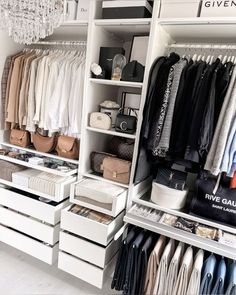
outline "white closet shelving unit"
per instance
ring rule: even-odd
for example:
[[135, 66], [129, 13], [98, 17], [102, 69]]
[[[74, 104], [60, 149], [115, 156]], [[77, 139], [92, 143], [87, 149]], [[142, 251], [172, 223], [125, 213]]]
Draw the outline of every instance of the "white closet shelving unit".
[[[70, 196], [70, 202], [61, 196], [61, 202], [44, 203], [38, 197], [49, 197], [6, 181], [0, 180], [4, 186], [0, 188], [0, 240], [37, 258], [50, 264], [56, 260], [59, 247], [59, 256], [58, 267], [63, 270], [102, 289], [105, 280], [114, 266], [115, 256], [119, 248], [120, 238], [118, 233], [122, 233], [123, 221], [130, 223], [221, 255], [236, 259], [235, 249], [221, 245], [216, 242], [201, 238], [163, 225], [139, 218], [132, 214], [132, 207], [139, 204], [164, 212], [183, 217], [236, 234], [235, 228], [191, 216], [186, 213], [162, 208], [150, 202], [145, 193], [150, 189], [150, 179], [137, 185], [133, 184], [139, 144], [139, 138], [142, 122], [142, 113], [145, 103], [150, 68], [153, 62], [157, 57], [165, 54], [167, 45], [182, 43], [221, 44], [236, 43], [236, 18], [197, 18], [159, 19], [159, 3], [154, 0], [153, 14], [151, 19], [101, 19], [102, 11], [102, 1], [90, 0], [90, 14], [88, 22], [84, 21], [66, 21], [48, 40], [87, 40], [87, 45], [83, 110], [80, 157], [79, 161], [65, 160], [78, 166], [79, 177], [75, 180], [77, 169], [66, 174], [42, 167], [30, 166], [21, 160], [20, 164], [36, 169], [65, 176], [72, 180]], [[113, 47], [117, 46], [125, 48], [128, 58], [133, 35], [145, 35], [149, 35], [149, 41], [145, 69], [144, 82], [140, 83], [95, 79], [91, 77], [90, 68], [92, 62], [98, 62], [100, 46]], [[109, 214], [109, 212], [79, 201], [74, 194], [75, 183], [85, 178], [97, 179], [120, 186], [127, 190], [127, 198], [114, 200], [110, 214], [115, 218], [108, 226], [70, 212], [73, 203], [101, 212]], [[139, 105], [140, 109], [136, 134], [131, 135], [119, 133], [114, 130], [100, 130], [89, 127], [89, 116], [91, 112], [98, 111], [99, 104], [105, 100], [117, 100], [122, 89], [140, 94]], [[92, 173], [90, 166], [90, 155], [92, 151], [105, 151], [106, 147], [112, 136], [122, 137], [135, 140], [135, 144], [132, 165], [130, 181], [128, 185], [123, 185], [116, 182], [107, 180]], [[59, 157], [10, 145], [6, 135], [1, 138], [1, 147], [14, 148], [40, 156], [45, 156], [52, 159], [63, 160]], [[3, 67], [3, 63], [6, 56], [17, 51], [21, 48], [12, 42], [8, 41], [6, 49], [0, 59], [0, 67]], [[0, 158], [14, 163], [18, 161], [5, 156], [0, 156]], [[27, 193], [34, 194], [27, 197]], [[51, 201], [59, 201], [52, 198]], [[129, 211], [125, 214], [125, 208]]]
[[[236, 26], [236, 18], [198, 18], [183, 18], [157, 19], [153, 20], [149, 48], [149, 62], [151, 63], [159, 56], [165, 55], [168, 45], [171, 45], [172, 49], [168, 49], [168, 53], [172, 50], [183, 54], [185, 52], [184, 48], [184, 44], [202, 44], [201, 49], [197, 48], [203, 53], [206, 49], [214, 50], [218, 56], [220, 53], [219, 45], [236, 44], [236, 36], [235, 32]], [[151, 208], [164, 213], [168, 213], [177, 216], [219, 229], [229, 233], [236, 234], [235, 228], [212, 221], [207, 220], [203, 218], [191, 216], [185, 212], [163, 208], [155, 204], [150, 201], [150, 194], [146, 193], [151, 190], [151, 181], [147, 180], [137, 185], [134, 185], [129, 196], [127, 211], [124, 220], [127, 223], [139, 226], [149, 230], [186, 243], [232, 259], [236, 259], [235, 248], [221, 244], [218, 242], [203, 238], [157, 222], [157, 223], [152, 222], [147, 219], [141, 218], [132, 214], [132, 207], [138, 204]], [[182, 48], [178, 48], [175, 50], [175, 46], [178, 47], [178, 44], [183, 44]]]
[[[67, 172], [64, 172], [42, 166], [30, 164], [31, 163], [1, 155], [0, 159], [9, 162], [19, 164], [25, 167], [65, 177], [65, 182], [57, 189], [57, 193], [54, 197], [13, 182], [0, 179], [0, 241], [5, 243], [49, 264], [55, 263], [58, 258], [61, 211], [69, 205], [70, 185], [77, 180], [79, 160], [72, 160], [63, 158], [53, 154], [43, 153], [30, 148], [22, 148], [9, 143], [9, 133], [1, 131], [1, 135], [0, 142], [1, 148], [22, 152], [32, 153], [35, 157], [44, 157], [51, 160], [56, 160], [72, 164], [76, 167]], [[49, 43], [54, 40], [75, 41], [86, 40], [87, 36], [88, 22], [73, 21], [75, 22], [65, 22], [60, 28], [56, 29], [54, 34], [48, 39]], [[23, 47], [12, 42], [10, 38], [5, 37], [1, 32], [1, 41], [3, 37], [7, 40], [4, 44], [4, 50], [0, 60], [0, 69], [2, 72], [6, 56], [14, 53], [22, 49]], [[47, 202], [40, 198], [48, 199]]]
[[[128, 59], [131, 47], [132, 41], [134, 35], [149, 35], [154, 21], [158, 16], [158, 12], [154, 9], [153, 19], [101, 19], [102, 11], [102, 1], [91, 1], [90, 12], [90, 17], [88, 27], [87, 62], [85, 74], [85, 82], [83, 112], [80, 156], [79, 175], [78, 182], [85, 178], [90, 178], [95, 179], [120, 186], [127, 190], [127, 196], [132, 192], [133, 182], [138, 146], [138, 135], [140, 132], [142, 117], [142, 111], [145, 101], [147, 88], [148, 72], [152, 62], [147, 57], [147, 62], [145, 66], [145, 75], [143, 83], [95, 79], [91, 77], [90, 67], [93, 61], [98, 63], [99, 57], [100, 47], [121, 47], [125, 48], [127, 60]], [[94, 285], [101, 288], [110, 271], [110, 266], [113, 262], [119, 247], [120, 238], [115, 236], [122, 227], [124, 212], [120, 212], [126, 208], [127, 197], [119, 196], [114, 199], [111, 210], [101, 209], [100, 207], [78, 200], [74, 194], [76, 184], [72, 184], [70, 202], [110, 215], [114, 217], [113, 222], [108, 226], [102, 225], [97, 222], [91, 221], [86, 218], [76, 215], [70, 212], [71, 206], [63, 210], [61, 224], [62, 230], [60, 238], [59, 267], [73, 275]], [[92, 112], [98, 111], [100, 103], [106, 100], [119, 101], [119, 95], [123, 90], [140, 95], [139, 106], [140, 109], [136, 134], [127, 134], [116, 132], [114, 129], [110, 130], [104, 130], [93, 128], [89, 126], [89, 117]], [[127, 185], [105, 179], [93, 173], [90, 166], [90, 154], [94, 151], [106, 151], [109, 142], [113, 136], [121, 137], [135, 140], [135, 151], [133, 157], [130, 181]], [[105, 253], [102, 256], [102, 264], [97, 262], [97, 253]], [[82, 243], [92, 250], [85, 253], [84, 248], [80, 251]], [[74, 245], [71, 240], [72, 238], [77, 245], [77, 250], [73, 251]], [[85, 271], [79, 271], [82, 266]]]

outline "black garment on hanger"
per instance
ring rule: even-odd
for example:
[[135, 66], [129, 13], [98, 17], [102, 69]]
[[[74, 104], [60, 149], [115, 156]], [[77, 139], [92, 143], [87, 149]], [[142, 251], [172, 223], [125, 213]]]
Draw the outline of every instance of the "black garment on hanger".
[[217, 58], [216, 63], [217, 64], [212, 77], [209, 95], [207, 103], [205, 109], [199, 137], [198, 141], [199, 147], [199, 153], [201, 160], [202, 163], [204, 164], [212, 142], [214, 134], [214, 117], [215, 113], [216, 97], [216, 81], [218, 73], [223, 66], [219, 59], [218, 60]]
[[211, 65], [207, 64], [203, 74], [199, 83], [197, 96], [196, 97], [196, 104], [192, 106], [194, 109], [193, 114], [191, 118], [191, 122], [188, 134], [188, 138], [187, 145], [184, 159], [198, 163], [200, 162], [200, 157], [198, 151], [198, 139], [200, 134], [200, 130], [203, 119], [205, 107], [206, 107], [207, 99], [209, 94], [212, 77], [214, 71], [218, 64], [217, 60], [215, 63]]
[[123, 289], [123, 294], [131, 295], [132, 289], [135, 281], [135, 277], [137, 276], [136, 272], [138, 271], [137, 266], [138, 268], [138, 259], [141, 248], [145, 242], [147, 233], [144, 229], [143, 231], [140, 232], [140, 233], [132, 244], [129, 251], [127, 263], [126, 271], [124, 288]]
[[153, 235], [150, 235], [146, 240], [146, 241], [141, 250], [139, 254], [138, 261], [137, 270], [135, 273], [134, 283], [133, 286], [132, 291], [132, 295], [143, 295], [144, 285], [145, 285], [146, 273], [148, 265], [148, 261], [150, 254], [153, 249]]
[[116, 266], [111, 285], [111, 289], [114, 289], [118, 291], [124, 290], [123, 289], [125, 281], [125, 273], [127, 265], [128, 255], [130, 247], [137, 235], [137, 234], [140, 230], [139, 228], [135, 227], [129, 231], [129, 232], [127, 236], [123, 241], [120, 249], [119, 252], [116, 264]]
[[187, 139], [186, 134], [188, 126], [187, 123], [189, 120], [190, 113], [194, 96], [197, 89], [197, 84], [200, 77], [200, 73], [202, 72], [202, 66], [205, 64], [198, 62], [193, 63], [192, 60], [188, 66], [185, 73], [185, 78], [179, 83], [183, 83], [183, 87], [179, 86], [179, 89], [182, 88], [181, 91], [178, 91], [177, 98], [175, 106], [172, 127], [170, 145], [170, 153], [174, 156], [183, 157], [185, 151]]

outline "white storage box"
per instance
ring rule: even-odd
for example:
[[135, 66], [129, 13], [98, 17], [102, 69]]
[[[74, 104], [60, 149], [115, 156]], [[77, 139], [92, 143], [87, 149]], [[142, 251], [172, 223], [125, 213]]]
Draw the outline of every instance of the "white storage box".
[[73, 184], [71, 188], [71, 202], [91, 209], [114, 217], [118, 215], [125, 208], [127, 196], [127, 189], [111, 184], [103, 182], [103, 181], [86, 178], [76, 183]]
[[24, 187], [29, 187], [29, 178], [32, 177], [36, 176], [41, 173], [40, 172], [40, 171], [33, 169], [28, 169], [21, 171], [12, 173], [12, 182], [16, 184], [20, 185]]
[[89, 19], [89, 11], [90, 1], [86, 0], [79, 0], [78, 3], [77, 16], [77, 20], [79, 20], [88, 21]]
[[117, 232], [123, 225], [123, 221], [124, 213], [120, 214], [107, 225], [90, 219], [74, 213], [68, 210], [73, 206], [70, 206], [63, 210], [62, 209], [61, 218], [61, 227], [62, 229], [83, 237], [90, 240], [106, 246], [112, 240], [114, 236]]
[[185, 205], [188, 192], [187, 190], [179, 190], [167, 187], [167, 186], [155, 182], [154, 181], [152, 185], [151, 200], [152, 202], [162, 207], [172, 209], [178, 210], [182, 209]]
[[202, 5], [201, 13], [201, 17], [235, 17], [236, 15], [236, 1], [231, 0], [227, 1], [206, 0], [203, 0]]
[[137, 18], [150, 18], [152, 14], [152, 8], [148, 1], [144, 0], [135, 0], [137, 1], [131, 0], [124, 0], [122, 1], [103, 1], [102, 6], [102, 15], [104, 19], [108, 19]]
[[160, 17], [163, 18], [180, 18], [191, 17], [195, 17], [199, 16], [200, 6], [200, 0], [162, 0], [161, 2], [161, 6]]

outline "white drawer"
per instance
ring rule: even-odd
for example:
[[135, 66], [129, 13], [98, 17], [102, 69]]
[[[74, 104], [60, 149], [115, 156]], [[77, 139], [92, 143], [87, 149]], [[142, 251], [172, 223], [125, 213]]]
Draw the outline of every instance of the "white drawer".
[[118, 241], [113, 240], [107, 247], [104, 247], [94, 243], [90, 242], [89, 241], [78, 237], [65, 232], [61, 232], [60, 235], [59, 249], [63, 251], [73, 255], [86, 261], [96, 265], [102, 268], [104, 268], [114, 256], [118, 252], [121, 241], [121, 239], [116, 240]]
[[38, 200], [35, 196], [29, 197], [17, 192], [14, 192], [8, 189], [0, 187], [0, 205], [2, 205], [31, 216], [38, 219], [54, 225], [59, 223], [60, 219], [61, 209], [65, 208], [69, 203], [68, 199], [58, 204], [51, 205]]
[[49, 264], [53, 264], [57, 259], [59, 245], [57, 244], [52, 247], [44, 244], [40, 242], [13, 230], [0, 225], [0, 241], [5, 243], [32, 256], [36, 258]]
[[62, 229], [83, 237], [98, 243], [106, 246], [113, 238], [117, 231], [122, 227], [124, 214], [123, 212], [119, 215], [108, 225], [103, 224], [82, 216], [76, 214], [69, 211], [72, 206], [70, 206], [62, 210], [61, 217], [61, 227]]
[[111, 261], [108, 266], [104, 269], [102, 269], [98, 267], [81, 260], [70, 255], [60, 251], [59, 254], [58, 263], [58, 267], [68, 273], [101, 289], [102, 288], [105, 281], [109, 276], [111, 274], [115, 264], [114, 260]]
[[117, 196], [113, 198], [113, 202], [109, 204], [108, 204], [97, 202], [88, 198], [77, 196], [75, 194], [75, 189], [76, 185], [80, 182], [76, 182], [71, 185], [71, 190], [70, 199], [71, 203], [74, 203], [79, 205], [108, 215], [115, 217], [122, 211], [124, 210], [126, 206], [127, 194], [127, 190], [126, 190]]
[[6, 208], [0, 206], [0, 223], [24, 233], [37, 239], [52, 245], [56, 244], [59, 240], [59, 237], [60, 225], [58, 224], [55, 226], [50, 225], [43, 223], [40, 221], [21, 214]]

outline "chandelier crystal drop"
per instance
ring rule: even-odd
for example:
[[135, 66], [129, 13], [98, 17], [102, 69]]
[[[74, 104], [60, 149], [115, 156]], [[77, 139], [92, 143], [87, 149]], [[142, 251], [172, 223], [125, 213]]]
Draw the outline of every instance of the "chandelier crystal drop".
[[55, 28], [59, 26], [63, 18], [64, 6], [64, 0], [0, 0], [0, 28], [8, 31], [9, 36], [13, 38], [15, 42], [22, 44], [30, 44], [46, 37], [52, 34]]

